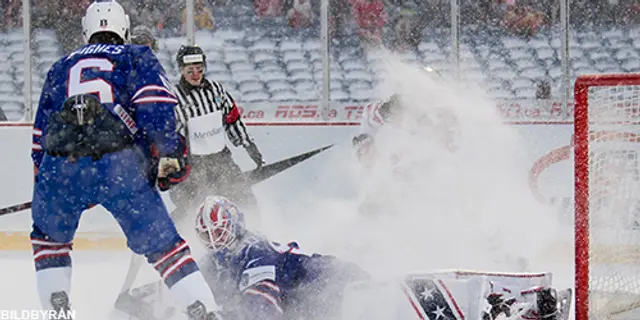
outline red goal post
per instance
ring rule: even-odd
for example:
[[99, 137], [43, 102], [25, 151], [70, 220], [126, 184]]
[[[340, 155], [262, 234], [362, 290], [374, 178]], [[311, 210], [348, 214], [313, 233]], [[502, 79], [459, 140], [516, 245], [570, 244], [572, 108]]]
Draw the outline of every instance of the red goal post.
[[600, 75], [585, 75], [577, 78], [574, 88], [575, 107], [574, 112], [574, 145], [575, 239], [575, 260], [576, 320], [588, 320], [610, 319], [616, 315], [615, 319], [627, 319], [626, 314], [633, 312], [629, 319], [640, 319], [640, 312], [635, 313], [640, 306], [640, 223], [640, 169], [638, 158], [640, 151], [640, 74], [604, 74]]

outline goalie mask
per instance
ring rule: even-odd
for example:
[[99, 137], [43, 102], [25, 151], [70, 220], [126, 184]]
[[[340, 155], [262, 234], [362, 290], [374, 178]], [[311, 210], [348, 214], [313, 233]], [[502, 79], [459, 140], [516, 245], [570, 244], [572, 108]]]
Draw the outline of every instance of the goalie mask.
[[218, 196], [208, 196], [200, 207], [196, 217], [195, 226], [196, 232], [201, 242], [208, 248], [218, 252], [225, 250], [233, 250], [238, 241], [246, 232], [244, 221], [244, 215], [234, 203], [224, 197]]

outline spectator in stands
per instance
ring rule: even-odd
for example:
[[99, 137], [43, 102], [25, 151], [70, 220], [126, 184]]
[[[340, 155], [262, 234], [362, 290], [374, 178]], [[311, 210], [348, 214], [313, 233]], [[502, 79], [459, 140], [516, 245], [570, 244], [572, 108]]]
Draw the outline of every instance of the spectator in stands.
[[254, 0], [254, 5], [255, 11], [257, 16], [261, 18], [268, 17], [278, 17], [283, 15], [283, 11], [284, 9], [283, 4], [283, 0]]
[[622, 12], [622, 20], [621, 24], [636, 24], [640, 23], [640, 3], [636, 0], [630, 0], [626, 1], [622, 0], [622, 3], [620, 3], [620, 9]]
[[547, 100], [551, 99], [551, 86], [548, 80], [543, 80], [538, 82], [537, 86], [536, 95], [536, 99], [543, 100]]
[[157, 52], [158, 48], [158, 42], [154, 35], [152, 31], [149, 27], [142, 25], [138, 25], [132, 29], [131, 34], [131, 44], [143, 45], [147, 46], [153, 50], [151, 51]]
[[[215, 26], [212, 9], [205, 5], [204, 0], [196, 0], [194, 4], [194, 18], [196, 29], [201, 30], [213, 30]], [[182, 22], [183, 26], [186, 26], [186, 7], [182, 13]]]
[[403, 51], [417, 48], [421, 40], [421, 35], [422, 31], [429, 22], [429, 14], [424, 3], [423, 2], [420, 6], [412, 1], [407, 1], [400, 10], [392, 24], [395, 37], [393, 44], [393, 49], [399, 51]]
[[165, 22], [165, 12], [172, 12], [164, 5], [159, 5], [155, 0], [124, 0], [127, 2], [123, 6], [129, 13], [132, 25], [140, 25], [153, 26], [158, 29], [162, 29]]
[[524, 6], [514, 5], [508, 9], [503, 21], [504, 26], [512, 33], [528, 38], [535, 36], [545, 22], [545, 17], [543, 13], [534, 9], [529, 6]]
[[377, 45], [382, 43], [382, 38], [383, 28], [387, 21], [387, 17], [384, 4], [381, 0], [354, 0], [352, 4], [353, 13], [357, 26], [357, 34], [364, 43]]
[[346, 31], [347, 22], [349, 19], [349, 4], [347, 0], [329, 0], [329, 28], [330, 28], [329, 32], [331, 37], [335, 39], [343, 37]]
[[5, 28], [8, 30], [10, 29], [17, 28], [21, 27], [21, 6], [22, 8], [21, 0], [9, 0], [7, 1], [3, 1], [2, 4], [4, 11]]
[[62, 0], [58, 8], [59, 10], [56, 14], [58, 18], [52, 25], [56, 28], [56, 32], [61, 44], [63, 51], [65, 55], [70, 53], [85, 43], [82, 34], [82, 25], [81, 21], [86, 9], [90, 4], [90, 0]]
[[33, 4], [32, 11], [31, 22], [32, 20], [32, 28], [37, 29], [52, 29], [54, 26], [57, 19], [59, 8], [59, 4], [57, 1], [43, 0], [35, 0]]
[[293, 0], [291, 6], [288, 10], [286, 15], [288, 22], [289, 26], [293, 28], [301, 28], [308, 27], [312, 24], [313, 20], [313, 12], [312, 12], [310, 0]]

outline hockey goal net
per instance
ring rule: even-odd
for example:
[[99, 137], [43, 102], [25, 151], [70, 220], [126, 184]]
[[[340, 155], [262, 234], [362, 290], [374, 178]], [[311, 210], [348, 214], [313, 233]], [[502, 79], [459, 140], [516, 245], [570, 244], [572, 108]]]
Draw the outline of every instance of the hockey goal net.
[[639, 163], [640, 145], [640, 74], [580, 76], [575, 83], [574, 144], [575, 182], [576, 320], [627, 319], [640, 319], [640, 167]]

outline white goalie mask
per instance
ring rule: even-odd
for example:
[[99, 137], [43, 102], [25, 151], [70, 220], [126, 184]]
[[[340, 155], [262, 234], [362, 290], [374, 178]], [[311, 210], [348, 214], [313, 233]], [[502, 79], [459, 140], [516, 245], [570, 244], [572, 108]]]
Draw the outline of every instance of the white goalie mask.
[[82, 20], [83, 35], [86, 43], [88, 43], [92, 35], [101, 32], [113, 32], [122, 38], [125, 44], [130, 42], [130, 20], [128, 16], [121, 5], [115, 1], [111, 0], [96, 0], [87, 8], [86, 13]]
[[232, 250], [237, 242], [246, 232], [244, 221], [244, 215], [234, 203], [224, 197], [218, 196], [208, 196], [198, 210], [195, 223], [195, 229], [200, 241], [208, 248], [218, 252], [225, 249]]

